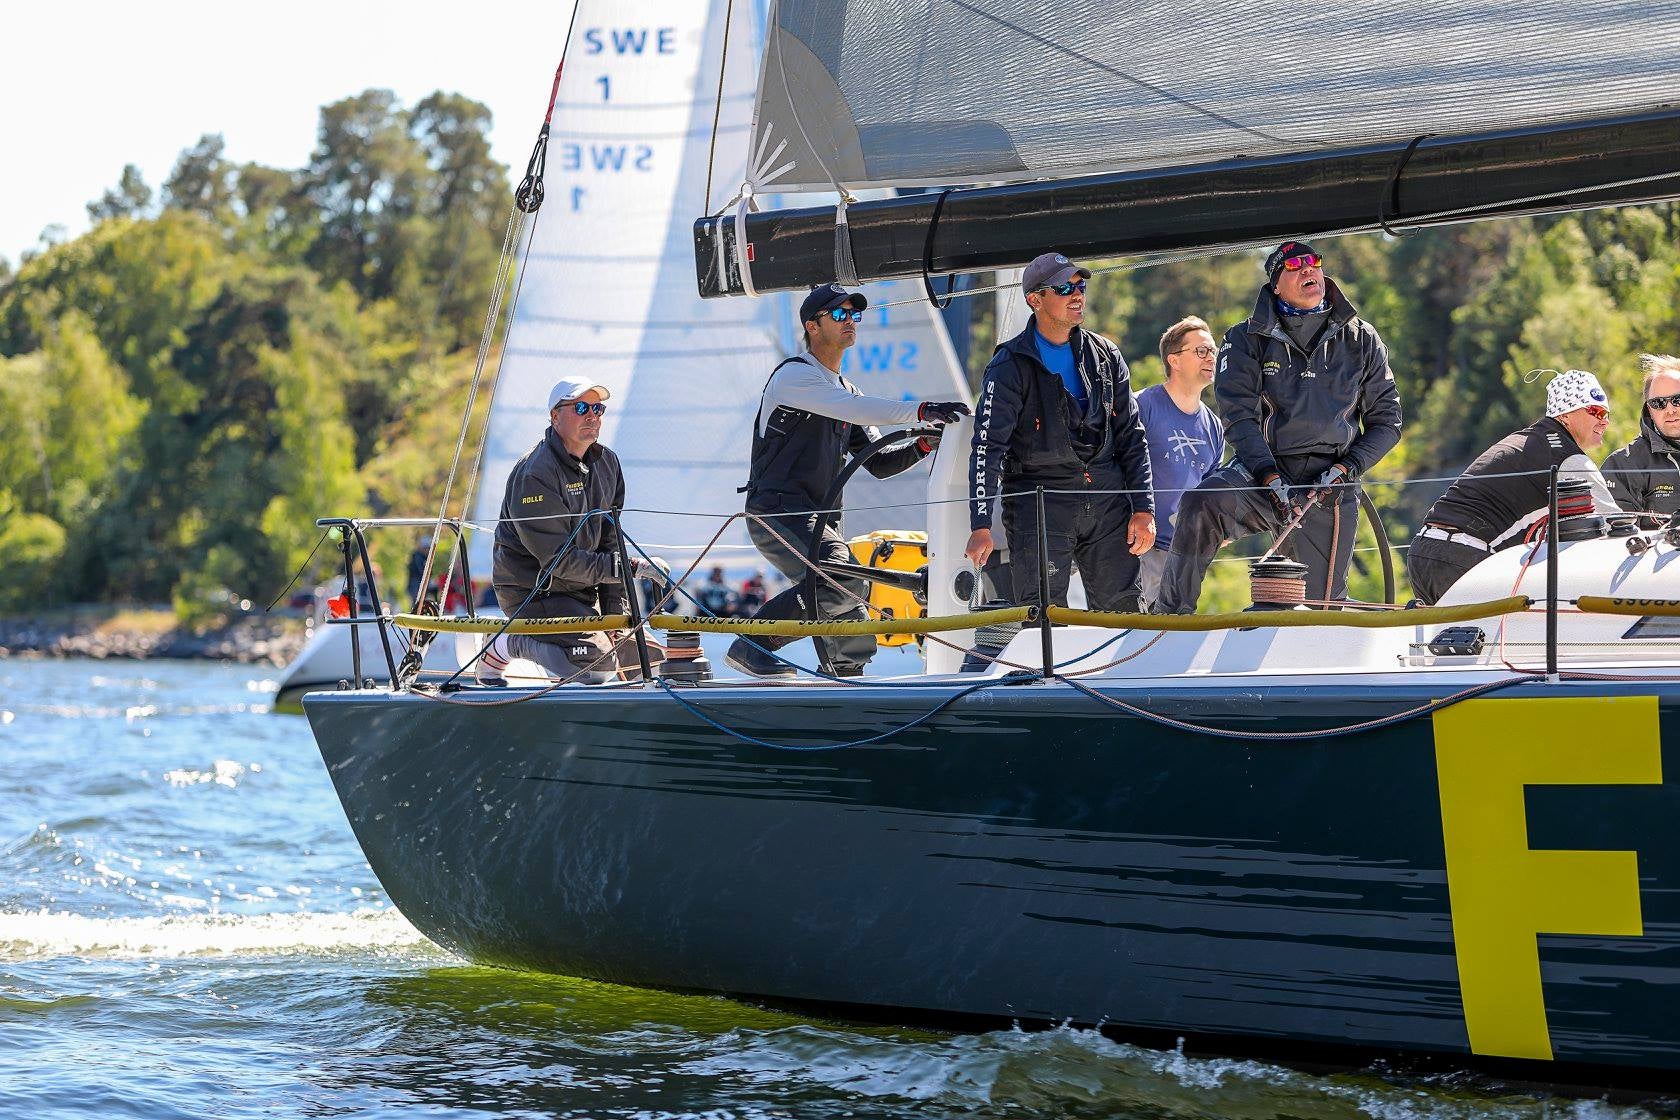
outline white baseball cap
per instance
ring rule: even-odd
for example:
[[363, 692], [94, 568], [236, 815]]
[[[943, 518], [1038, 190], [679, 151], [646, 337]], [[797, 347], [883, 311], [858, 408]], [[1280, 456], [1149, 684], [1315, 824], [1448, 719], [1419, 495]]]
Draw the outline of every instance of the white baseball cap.
[[562, 402], [579, 399], [586, 393], [592, 390], [599, 392], [602, 402], [610, 398], [610, 391], [604, 386], [583, 377], [566, 377], [556, 382], [548, 397], [548, 410], [552, 410]]
[[1607, 396], [1594, 374], [1583, 370], [1571, 369], [1560, 373], [1552, 379], [1547, 388], [1547, 416], [1556, 417], [1581, 408], [1595, 406], [1609, 408]]

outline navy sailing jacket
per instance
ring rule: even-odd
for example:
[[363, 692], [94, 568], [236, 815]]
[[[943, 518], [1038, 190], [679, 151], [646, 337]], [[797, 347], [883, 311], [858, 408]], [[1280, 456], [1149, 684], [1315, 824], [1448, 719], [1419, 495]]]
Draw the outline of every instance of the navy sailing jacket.
[[1610, 492], [1622, 509], [1658, 515], [1642, 519], [1649, 527], [1660, 527], [1680, 506], [1680, 446], [1663, 436], [1650, 419], [1649, 410], [1642, 405], [1641, 434], [1626, 447], [1614, 452], [1604, 461], [1602, 469]]
[[1020, 334], [999, 346], [984, 374], [977, 406], [969, 472], [969, 502], [971, 530], [991, 526], [993, 502], [1002, 491], [1043, 484], [1048, 488], [1085, 483], [1092, 469], [1117, 469], [1120, 487], [1129, 490], [1133, 512], [1154, 512], [1151, 471], [1145, 433], [1131, 388], [1129, 369], [1118, 347], [1106, 337], [1075, 327], [1070, 339], [1077, 369], [1086, 386], [1090, 403], [1081, 416], [1060, 377], [1045, 366], [1037, 349], [1035, 319]]
[[[1330, 316], [1310, 354], [1303, 352], [1282, 327], [1271, 286], [1262, 287], [1252, 316], [1228, 330], [1219, 354], [1215, 380], [1216, 402], [1235, 456], [1256, 480], [1276, 471], [1279, 457], [1317, 456], [1334, 458], [1361, 477], [1399, 443], [1401, 432], [1401, 405], [1385, 347], [1376, 330], [1362, 319], [1334, 282], [1326, 279]], [[1285, 478], [1286, 483], [1307, 484], [1312, 478]]]

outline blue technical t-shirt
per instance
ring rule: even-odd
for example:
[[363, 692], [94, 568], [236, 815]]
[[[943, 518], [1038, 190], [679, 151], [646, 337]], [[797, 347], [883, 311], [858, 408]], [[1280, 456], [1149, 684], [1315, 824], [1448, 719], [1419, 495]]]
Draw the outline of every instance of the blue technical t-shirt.
[[1078, 404], [1080, 413], [1084, 412], [1088, 404], [1088, 392], [1076, 368], [1071, 342], [1058, 345], [1048, 341], [1034, 326], [1034, 335], [1040, 357], [1047, 369], [1059, 376], [1070, 394]]
[[1162, 385], [1155, 385], [1141, 391], [1136, 398], [1149, 448], [1155, 497], [1156, 539], [1155, 548], [1169, 550], [1173, 532], [1173, 524], [1183, 491], [1193, 488], [1220, 463], [1224, 448], [1223, 427], [1206, 404], [1200, 404], [1197, 413], [1185, 414]]

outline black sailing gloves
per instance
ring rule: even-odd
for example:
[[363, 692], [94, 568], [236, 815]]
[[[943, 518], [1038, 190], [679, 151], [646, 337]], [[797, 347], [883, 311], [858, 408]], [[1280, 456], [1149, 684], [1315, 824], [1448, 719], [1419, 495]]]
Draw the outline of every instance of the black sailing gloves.
[[972, 415], [972, 410], [968, 404], [961, 402], [923, 402], [918, 406], [917, 419], [921, 422], [929, 422], [939, 425], [955, 422], [962, 417]]

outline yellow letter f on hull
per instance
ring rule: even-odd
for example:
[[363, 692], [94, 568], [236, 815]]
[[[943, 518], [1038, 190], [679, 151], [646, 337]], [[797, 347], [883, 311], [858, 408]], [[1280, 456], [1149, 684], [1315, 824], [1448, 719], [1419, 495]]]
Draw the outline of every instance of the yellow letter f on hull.
[[1531, 850], [1528, 845], [1525, 785], [1653, 784], [1662, 782], [1657, 698], [1639, 697], [1474, 700], [1434, 714], [1439, 789], [1453, 932], [1465, 1019], [1471, 1052], [1481, 1055], [1551, 1060], [1553, 1056], [1540, 977], [1537, 934], [1642, 936], [1636, 853], [1625, 851]]

